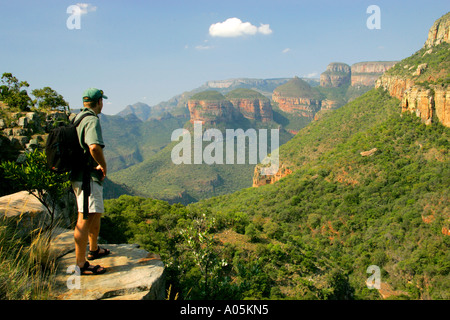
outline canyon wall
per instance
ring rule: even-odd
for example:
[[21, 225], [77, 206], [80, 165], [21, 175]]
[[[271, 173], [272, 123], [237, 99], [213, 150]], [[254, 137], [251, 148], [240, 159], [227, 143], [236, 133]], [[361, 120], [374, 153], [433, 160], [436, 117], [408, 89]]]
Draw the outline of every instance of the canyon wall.
[[[212, 124], [234, 120], [241, 116], [248, 119], [257, 121], [268, 122], [273, 120], [273, 113], [270, 100], [254, 90], [246, 89], [237, 89], [224, 96], [218, 92], [205, 91], [196, 95], [188, 101], [188, 106], [190, 114], [190, 122], [200, 121]], [[216, 99], [208, 99], [211, 95]]]
[[195, 121], [201, 121], [204, 125], [204, 123], [208, 123], [213, 124], [221, 122], [226, 122], [232, 120], [233, 116], [234, 107], [230, 101], [224, 99], [224, 100], [188, 100], [188, 106], [190, 114], [190, 120], [192, 124]]
[[396, 61], [382, 61], [380, 62], [362, 62], [351, 65], [351, 85], [354, 86], [360, 85], [369, 86], [375, 86], [376, 80], [397, 63]]
[[246, 118], [251, 120], [255, 120], [264, 122], [268, 122], [273, 120], [273, 113], [271, 105], [270, 100], [266, 99], [261, 99], [255, 98], [257, 99], [247, 98], [238, 98], [236, 99], [230, 99], [230, 102], [233, 104], [234, 108]]
[[351, 70], [350, 66], [344, 63], [334, 62], [328, 65], [325, 72], [322, 73], [320, 77], [320, 86], [325, 87], [339, 87], [350, 83], [351, 79]]
[[450, 13], [448, 13], [435, 22], [429, 31], [428, 36], [423, 48], [410, 57], [404, 60], [391, 70], [378, 79], [376, 83], [376, 88], [382, 88], [388, 91], [391, 96], [398, 98], [401, 102], [402, 112], [408, 111], [415, 114], [419, 117], [427, 124], [437, 121], [441, 122], [445, 126], [450, 127], [450, 91], [448, 79], [449, 75], [449, 49], [444, 44], [450, 42], [449, 38], [450, 28]]

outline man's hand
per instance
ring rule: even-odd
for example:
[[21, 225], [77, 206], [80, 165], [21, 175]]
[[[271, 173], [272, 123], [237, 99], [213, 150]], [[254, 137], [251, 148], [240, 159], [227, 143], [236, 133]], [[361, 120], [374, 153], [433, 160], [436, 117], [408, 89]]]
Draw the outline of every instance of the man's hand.
[[102, 178], [101, 179], [102, 182], [105, 178], [107, 173], [107, 169], [103, 167], [100, 165], [99, 165], [94, 169], [99, 170], [101, 170], [103, 174]]
[[97, 163], [98, 165], [95, 170], [101, 170], [103, 174], [103, 177], [101, 178], [102, 182], [103, 180], [106, 176], [107, 172], [107, 168], [106, 163], [104, 156], [102, 147], [101, 146], [96, 144], [93, 144], [89, 146], [90, 152], [92, 156]]

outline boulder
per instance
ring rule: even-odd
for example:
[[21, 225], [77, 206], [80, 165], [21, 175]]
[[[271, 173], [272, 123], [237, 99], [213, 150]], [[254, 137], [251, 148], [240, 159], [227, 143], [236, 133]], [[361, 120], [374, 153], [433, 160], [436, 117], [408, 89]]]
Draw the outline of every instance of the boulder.
[[[26, 191], [21, 191], [16, 193], [0, 197], [0, 219], [4, 217], [9, 219], [13, 219], [17, 221], [18, 229], [22, 235], [34, 230], [50, 224], [50, 216], [49, 212], [41, 202], [33, 195]], [[72, 192], [69, 192], [60, 199], [57, 207], [55, 210], [54, 222], [63, 227], [66, 227], [70, 225], [74, 212], [76, 215], [75, 201], [75, 197]]]
[[[165, 280], [164, 265], [159, 256], [148, 252], [135, 244], [104, 244], [100, 246], [111, 250], [111, 255], [89, 262], [94, 265], [98, 264], [108, 269], [106, 273], [99, 275], [86, 275], [80, 276], [75, 273], [75, 254], [73, 250], [64, 255], [57, 260], [57, 271], [55, 276], [56, 294], [58, 300], [161, 300], [165, 299]], [[53, 241], [52, 250], [55, 256], [67, 250], [74, 247], [73, 231], [61, 232]]]

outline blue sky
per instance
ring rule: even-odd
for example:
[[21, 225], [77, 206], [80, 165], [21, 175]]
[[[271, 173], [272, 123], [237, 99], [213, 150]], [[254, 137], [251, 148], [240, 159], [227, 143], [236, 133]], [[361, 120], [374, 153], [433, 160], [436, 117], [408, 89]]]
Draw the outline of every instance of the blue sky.
[[[350, 64], [363, 61], [378, 61], [401, 60], [421, 48], [434, 21], [450, 10], [449, 0], [409, 1], [360, 0], [346, 1], [261, 0], [255, 1], [239, 0], [146, 1], [134, 0], [72, 0], [10, 1], [0, 0], [0, 73], [9, 72], [30, 84], [29, 90], [49, 86], [65, 97], [73, 109], [81, 106], [81, 93], [88, 87], [102, 88], [109, 98], [104, 109], [105, 114], [115, 114], [129, 104], [143, 102], [152, 105], [168, 100], [177, 94], [194, 89], [207, 81], [234, 78], [275, 78], [299, 76], [319, 77], [330, 62], [344, 62]], [[380, 29], [368, 29], [366, 22], [372, 14], [365, 11], [371, 4], [380, 7]], [[71, 15], [66, 8], [77, 4], [81, 11], [79, 18], [79, 29], [68, 29], [67, 22]]]

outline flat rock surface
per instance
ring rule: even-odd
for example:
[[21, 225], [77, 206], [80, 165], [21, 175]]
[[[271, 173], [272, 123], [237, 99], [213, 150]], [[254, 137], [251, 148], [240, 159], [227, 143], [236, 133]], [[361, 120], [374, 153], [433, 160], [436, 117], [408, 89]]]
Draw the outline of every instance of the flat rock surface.
[[[93, 265], [99, 264], [103, 267], [107, 268], [107, 272], [100, 275], [84, 275], [80, 276], [74, 273], [75, 263], [75, 251], [70, 252], [58, 259], [58, 268], [56, 278], [56, 282], [58, 294], [57, 298], [64, 300], [87, 300], [110, 299], [135, 300], [140, 299], [165, 299], [165, 285], [164, 264], [160, 259], [159, 255], [150, 253], [136, 245], [130, 244], [102, 244], [101, 247], [111, 250], [111, 254], [107, 256], [89, 262]], [[67, 234], [62, 237], [67, 240]]]

